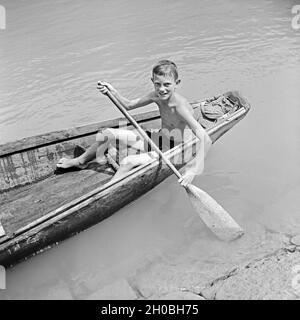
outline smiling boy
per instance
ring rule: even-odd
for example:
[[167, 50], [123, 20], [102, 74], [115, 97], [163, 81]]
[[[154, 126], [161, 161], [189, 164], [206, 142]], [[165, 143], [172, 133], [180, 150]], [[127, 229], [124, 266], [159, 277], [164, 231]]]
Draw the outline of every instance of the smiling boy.
[[[154, 91], [141, 98], [130, 100], [124, 97], [109, 83], [102, 81], [98, 81], [98, 88], [101, 93], [106, 94], [108, 89], [115, 97], [127, 110], [131, 110], [145, 106], [154, 103], [158, 106], [161, 118], [161, 129], [157, 131], [146, 132], [163, 151], [192, 138], [192, 131], [203, 144], [205, 155], [211, 144], [211, 140], [206, 132], [196, 119], [193, 108], [187, 100], [176, 92], [177, 87], [180, 82], [177, 67], [174, 62], [167, 60], [161, 60], [152, 69], [152, 80], [154, 87]], [[138, 134], [130, 130], [116, 129], [108, 128], [97, 134], [95, 143], [89, 148], [79, 157], [72, 159], [63, 158], [58, 162], [57, 167], [62, 168], [67, 168], [84, 164], [96, 157], [101, 162], [106, 160], [104, 154], [110, 144], [117, 139], [122, 143], [142, 152], [142, 153], [134, 155], [130, 155], [121, 161], [120, 166], [113, 179], [117, 179], [124, 175], [133, 168], [137, 166], [148, 162], [158, 156], [140, 138]], [[186, 184], [190, 183], [194, 176], [199, 170], [195, 161], [195, 168], [191, 171], [184, 174], [181, 183]]]

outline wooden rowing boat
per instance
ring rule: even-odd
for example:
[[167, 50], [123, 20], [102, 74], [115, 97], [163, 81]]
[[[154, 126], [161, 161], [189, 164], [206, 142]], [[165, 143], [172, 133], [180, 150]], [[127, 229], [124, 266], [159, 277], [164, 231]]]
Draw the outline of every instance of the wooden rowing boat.
[[[133, 129], [122, 117], [88, 125], [27, 138], [0, 146], [0, 198], [1, 202], [0, 219], [0, 265], [8, 267], [46, 249], [63, 240], [95, 224], [108, 217], [121, 208], [139, 197], [160, 183], [170, 175], [171, 171], [165, 163], [159, 160], [154, 160], [147, 164], [137, 167], [121, 179], [111, 182], [111, 178], [114, 173], [111, 164], [117, 165], [110, 156], [110, 164], [100, 165], [95, 161], [88, 164], [85, 170], [71, 172], [61, 175], [53, 175], [57, 161], [62, 157], [66, 156], [73, 157], [76, 146], [87, 147], [94, 142], [95, 134], [101, 129], [109, 127], [118, 127], [121, 121], [130, 129]], [[231, 101], [235, 107], [234, 112], [228, 112], [216, 121], [210, 121], [202, 117], [199, 122], [204, 125], [213, 142], [214, 142], [230, 129], [246, 115], [250, 108], [249, 103], [236, 92], [231, 92]], [[180, 145], [164, 153], [179, 169], [186, 164], [178, 161], [182, 153], [195, 149], [196, 139]], [[152, 128], [159, 127], [160, 119], [158, 111], [149, 111], [134, 116], [135, 120], [145, 128]], [[192, 104], [195, 109], [221, 99], [215, 98]]]

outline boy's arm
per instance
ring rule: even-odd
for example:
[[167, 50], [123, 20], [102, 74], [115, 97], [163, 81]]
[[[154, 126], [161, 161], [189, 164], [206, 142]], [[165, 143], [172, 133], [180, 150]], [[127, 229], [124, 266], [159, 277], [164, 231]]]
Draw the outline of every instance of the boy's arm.
[[131, 100], [128, 99], [122, 96], [113, 86], [108, 83], [103, 81], [99, 81], [97, 87], [101, 93], [105, 94], [109, 90], [117, 99], [127, 110], [130, 110], [145, 106], [153, 102], [154, 102], [153, 99], [154, 95], [152, 92], [144, 97]]
[[198, 138], [200, 141], [204, 142], [204, 146], [206, 151], [211, 146], [212, 142], [209, 136], [206, 131], [195, 119], [189, 110], [188, 103], [186, 100], [185, 102], [183, 102], [178, 106], [177, 107], [177, 112], [181, 117], [187, 124]]
[[146, 96], [139, 98], [138, 98], [131, 100], [125, 98], [118, 92], [112, 94], [122, 103], [127, 110], [130, 110], [142, 107], [150, 104], [154, 102], [153, 99], [153, 94], [151, 93], [146, 95]]
[[200, 152], [198, 157], [197, 154], [194, 159], [187, 164], [185, 168], [185, 171], [182, 177], [179, 181], [184, 187], [191, 183], [196, 175], [201, 174], [204, 168], [204, 158], [208, 151], [212, 143], [211, 139], [204, 128], [198, 123], [190, 112], [188, 102], [184, 101], [176, 108], [179, 115], [184, 120], [201, 142], [203, 152], [204, 153]]

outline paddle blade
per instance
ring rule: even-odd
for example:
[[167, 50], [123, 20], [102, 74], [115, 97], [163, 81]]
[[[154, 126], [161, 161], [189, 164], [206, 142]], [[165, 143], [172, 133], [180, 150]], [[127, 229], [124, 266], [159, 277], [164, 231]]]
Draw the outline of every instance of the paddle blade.
[[187, 194], [188, 194], [193, 207], [203, 221], [211, 231], [215, 233], [217, 237], [222, 240], [229, 241], [235, 240], [244, 234], [244, 232], [241, 228], [225, 210], [210, 196], [207, 193], [193, 185], [188, 185], [186, 188]]

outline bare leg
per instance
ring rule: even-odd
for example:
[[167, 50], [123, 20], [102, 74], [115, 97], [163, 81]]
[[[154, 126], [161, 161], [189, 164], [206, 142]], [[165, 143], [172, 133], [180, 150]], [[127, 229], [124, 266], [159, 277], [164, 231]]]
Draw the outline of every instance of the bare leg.
[[144, 149], [144, 145], [143, 143], [134, 132], [128, 130], [116, 129], [112, 129], [108, 128], [97, 134], [96, 138], [96, 142], [92, 145], [80, 156], [76, 158], [71, 159], [67, 158], [63, 158], [58, 161], [57, 167], [66, 169], [72, 167], [79, 167], [96, 158], [98, 163], [103, 164], [107, 162], [104, 154], [108, 147], [110, 143], [116, 142], [118, 140], [125, 145], [128, 145], [138, 150], [143, 151]]
[[158, 155], [154, 152], [148, 152], [150, 153], [146, 153], [137, 155], [131, 155], [122, 160], [122, 161], [118, 170], [114, 176], [111, 181], [114, 181], [120, 178], [125, 175], [131, 170], [135, 167], [136, 167], [140, 165], [145, 164], [158, 157]]
[[[109, 146], [117, 147], [117, 142], [124, 147], [126, 152], [128, 152], [128, 147], [140, 152], [144, 152], [144, 144], [143, 142], [136, 133], [130, 130], [120, 129], [114, 129], [110, 128], [97, 135], [96, 140], [102, 143], [101, 145], [97, 150], [96, 158], [98, 163], [106, 160], [104, 153]], [[102, 142], [104, 141], [107, 143]]]
[[97, 149], [100, 147], [101, 143], [97, 142], [97, 141], [89, 147], [82, 155], [76, 158], [71, 159], [69, 158], [64, 158], [60, 159], [58, 163], [57, 162], [57, 167], [67, 169], [65, 168], [75, 167], [79, 167], [94, 159], [96, 157]]

